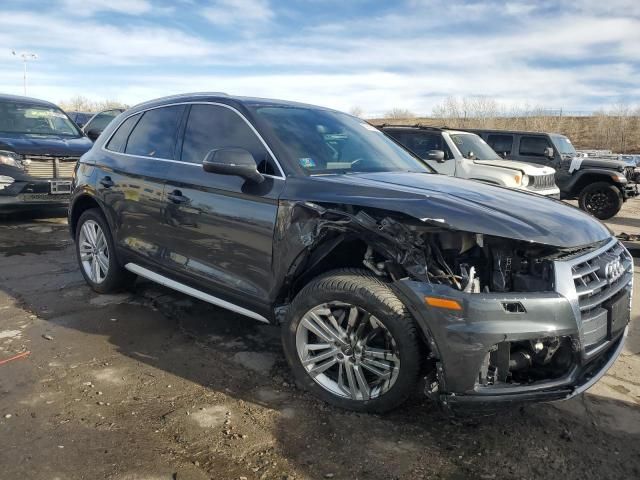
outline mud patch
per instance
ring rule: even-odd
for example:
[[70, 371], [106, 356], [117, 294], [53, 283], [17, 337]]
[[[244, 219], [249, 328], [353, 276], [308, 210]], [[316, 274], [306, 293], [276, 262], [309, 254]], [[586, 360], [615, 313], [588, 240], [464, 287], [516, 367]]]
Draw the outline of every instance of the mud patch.
[[97, 296], [91, 299], [89, 303], [94, 306], [105, 306], [125, 303], [131, 299], [131, 294], [115, 294], [113, 295], [103, 295]]

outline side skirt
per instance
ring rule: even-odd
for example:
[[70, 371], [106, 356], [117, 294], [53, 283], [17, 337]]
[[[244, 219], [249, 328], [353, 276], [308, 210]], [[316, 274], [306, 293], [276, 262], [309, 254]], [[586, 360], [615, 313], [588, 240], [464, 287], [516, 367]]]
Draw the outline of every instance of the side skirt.
[[257, 313], [229, 302], [186, 285], [159, 274], [134, 263], [126, 263], [125, 268], [131, 272], [167, 287], [215, 305], [246, 316], [265, 323], [271, 323], [264, 317]]

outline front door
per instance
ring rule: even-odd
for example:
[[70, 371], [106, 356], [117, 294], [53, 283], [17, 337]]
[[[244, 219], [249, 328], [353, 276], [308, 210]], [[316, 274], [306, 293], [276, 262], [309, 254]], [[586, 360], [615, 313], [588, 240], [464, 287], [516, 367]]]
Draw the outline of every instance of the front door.
[[[265, 146], [241, 115], [232, 108], [218, 104], [192, 104], [188, 113], [179, 161], [173, 164], [166, 190], [167, 196], [163, 208], [164, 220], [171, 230], [166, 240], [170, 268], [190, 279], [195, 279], [201, 286], [234, 303], [269, 303], [272, 279], [272, 247], [279, 197], [284, 185], [284, 178], [278, 174]], [[209, 150], [225, 147], [242, 147], [254, 156], [261, 172], [265, 174], [264, 182], [257, 184], [238, 177], [205, 172], [201, 163]]]

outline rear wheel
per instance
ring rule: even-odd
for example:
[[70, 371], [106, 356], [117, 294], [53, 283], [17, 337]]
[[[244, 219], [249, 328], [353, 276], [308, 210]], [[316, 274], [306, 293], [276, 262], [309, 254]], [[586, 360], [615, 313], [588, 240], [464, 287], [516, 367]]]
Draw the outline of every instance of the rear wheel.
[[579, 204], [580, 208], [601, 220], [605, 220], [617, 215], [623, 204], [623, 198], [622, 193], [618, 187], [612, 184], [605, 182], [596, 182], [585, 187], [581, 192], [579, 198]]
[[382, 412], [395, 408], [408, 398], [417, 384], [421, 361], [420, 342], [414, 321], [404, 305], [387, 285], [363, 270], [341, 270], [332, 272], [309, 283], [294, 299], [282, 332], [285, 354], [299, 385], [331, 404], [353, 410], [371, 412]]
[[121, 266], [116, 258], [114, 245], [111, 236], [108, 225], [99, 209], [90, 209], [82, 213], [78, 221], [76, 229], [76, 252], [81, 272], [87, 283], [92, 289], [99, 293], [109, 293], [130, 286], [136, 277]]

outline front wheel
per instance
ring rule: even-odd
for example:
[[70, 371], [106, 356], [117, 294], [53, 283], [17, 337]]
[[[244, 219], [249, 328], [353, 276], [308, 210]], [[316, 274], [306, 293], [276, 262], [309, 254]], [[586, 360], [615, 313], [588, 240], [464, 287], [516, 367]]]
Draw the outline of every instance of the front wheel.
[[579, 198], [579, 205], [581, 209], [589, 213], [600, 220], [606, 220], [616, 215], [620, 210], [623, 204], [623, 198], [622, 193], [618, 187], [612, 184], [605, 182], [596, 182], [585, 187], [581, 192]]
[[331, 404], [348, 409], [367, 412], [383, 412], [393, 409], [405, 401], [415, 389], [420, 371], [421, 359], [421, 346], [415, 323], [404, 305], [387, 285], [364, 270], [338, 270], [317, 278], [304, 287], [291, 304], [282, 332], [285, 354], [299, 385]]

